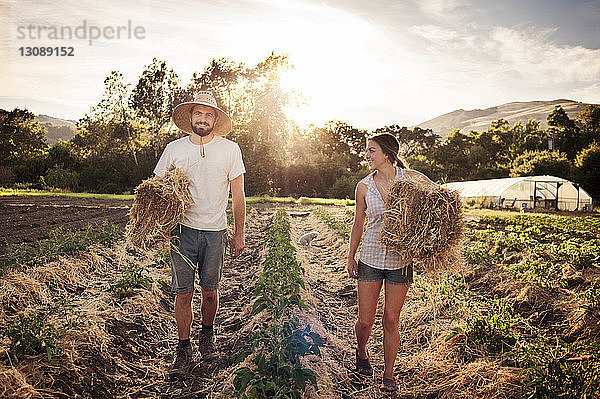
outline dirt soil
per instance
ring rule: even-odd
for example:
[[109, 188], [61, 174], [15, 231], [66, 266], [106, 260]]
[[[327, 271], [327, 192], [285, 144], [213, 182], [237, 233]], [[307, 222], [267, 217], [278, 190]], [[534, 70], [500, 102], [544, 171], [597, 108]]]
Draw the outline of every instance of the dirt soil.
[[105, 220], [118, 224], [124, 230], [127, 220], [127, 214], [132, 202], [131, 200], [118, 200], [102, 199], [55, 197], [13, 196], [0, 196], [0, 223], [4, 228], [0, 230], [0, 250], [10, 243], [30, 243], [47, 238], [49, 231], [59, 227], [69, 231], [75, 231], [84, 228], [90, 224], [100, 223]]

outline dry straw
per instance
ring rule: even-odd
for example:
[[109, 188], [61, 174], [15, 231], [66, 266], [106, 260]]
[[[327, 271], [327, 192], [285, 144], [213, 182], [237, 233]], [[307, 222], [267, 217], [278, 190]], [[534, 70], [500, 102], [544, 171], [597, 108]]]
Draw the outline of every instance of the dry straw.
[[193, 203], [189, 189], [190, 180], [184, 172], [172, 165], [163, 177], [155, 176], [143, 181], [136, 189], [134, 202], [129, 214], [129, 222], [126, 229], [127, 244], [141, 250], [147, 250], [162, 247], [169, 242], [170, 234], [182, 219], [185, 211]]
[[398, 181], [392, 186], [385, 202], [384, 223], [380, 236], [380, 241], [390, 250], [397, 251], [406, 262], [413, 261], [417, 267], [428, 273], [435, 274], [448, 269], [455, 269], [460, 257], [460, 248], [464, 230], [464, 219], [461, 201], [457, 192], [434, 184], [429, 184], [407, 179]]

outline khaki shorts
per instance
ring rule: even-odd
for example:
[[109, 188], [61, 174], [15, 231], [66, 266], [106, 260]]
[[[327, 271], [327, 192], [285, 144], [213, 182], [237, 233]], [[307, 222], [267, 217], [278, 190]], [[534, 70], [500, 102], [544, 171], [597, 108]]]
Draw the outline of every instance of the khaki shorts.
[[194, 291], [196, 270], [199, 278], [199, 285], [206, 290], [216, 290], [221, 279], [227, 237], [226, 230], [214, 231], [199, 230], [181, 225], [173, 231], [173, 243], [179, 250], [171, 249], [172, 292], [177, 293], [185, 293]]

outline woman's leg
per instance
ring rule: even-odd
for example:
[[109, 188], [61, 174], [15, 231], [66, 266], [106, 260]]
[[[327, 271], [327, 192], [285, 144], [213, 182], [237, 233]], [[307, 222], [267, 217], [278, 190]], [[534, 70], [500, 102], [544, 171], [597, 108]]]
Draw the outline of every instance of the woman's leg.
[[384, 378], [393, 378], [393, 370], [399, 347], [400, 339], [398, 328], [400, 312], [403, 306], [406, 295], [411, 284], [394, 284], [386, 281], [385, 286], [385, 301], [383, 318], [384, 336]]
[[362, 359], [366, 359], [367, 357], [366, 345], [370, 335], [375, 319], [378, 300], [382, 284], [382, 280], [378, 281], [358, 281], [358, 318], [355, 327], [355, 332], [357, 340], [358, 350], [358, 356]]

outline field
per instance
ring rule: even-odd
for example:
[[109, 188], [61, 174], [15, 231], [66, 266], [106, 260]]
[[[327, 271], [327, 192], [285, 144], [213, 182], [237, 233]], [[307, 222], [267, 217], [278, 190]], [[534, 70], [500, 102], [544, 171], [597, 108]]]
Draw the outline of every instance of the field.
[[[286, 373], [291, 373], [285, 388], [309, 398], [384, 398], [378, 387], [383, 365], [381, 307], [369, 346], [376, 378], [366, 378], [353, 372], [355, 342], [353, 328], [357, 310], [355, 281], [346, 276], [345, 263], [352, 208], [340, 205], [254, 203], [249, 205], [246, 250], [238, 260], [227, 257], [222, 284], [220, 310], [216, 320], [219, 358], [212, 363], [199, 362], [187, 380], [173, 383], [164, 380], [173, 356], [176, 333], [167, 254], [144, 255], [122, 249], [122, 234], [131, 200], [12, 196], [0, 198], [1, 235], [0, 397], [171, 398], [240, 397], [241, 389], [272, 392], [261, 372], [274, 374], [271, 362], [259, 362], [259, 352], [275, 354], [290, 367], [277, 369], [277, 388], [283, 390]], [[396, 370], [400, 398], [447, 398], [599, 397], [600, 369], [600, 264], [600, 218], [541, 216], [483, 212], [470, 213], [460, 272], [433, 278], [419, 274], [409, 292], [400, 320], [401, 344]], [[310, 245], [296, 244], [302, 234], [315, 230], [321, 233]], [[275, 343], [293, 344], [306, 356], [284, 358], [291, 353]], [[200, 321], [199, 298], [195, 298], [195, 320]], [[280, 277], [270, 281], [263, 268]], [[273, 269], [274, 265], [286, 266], [282, 271]]]

